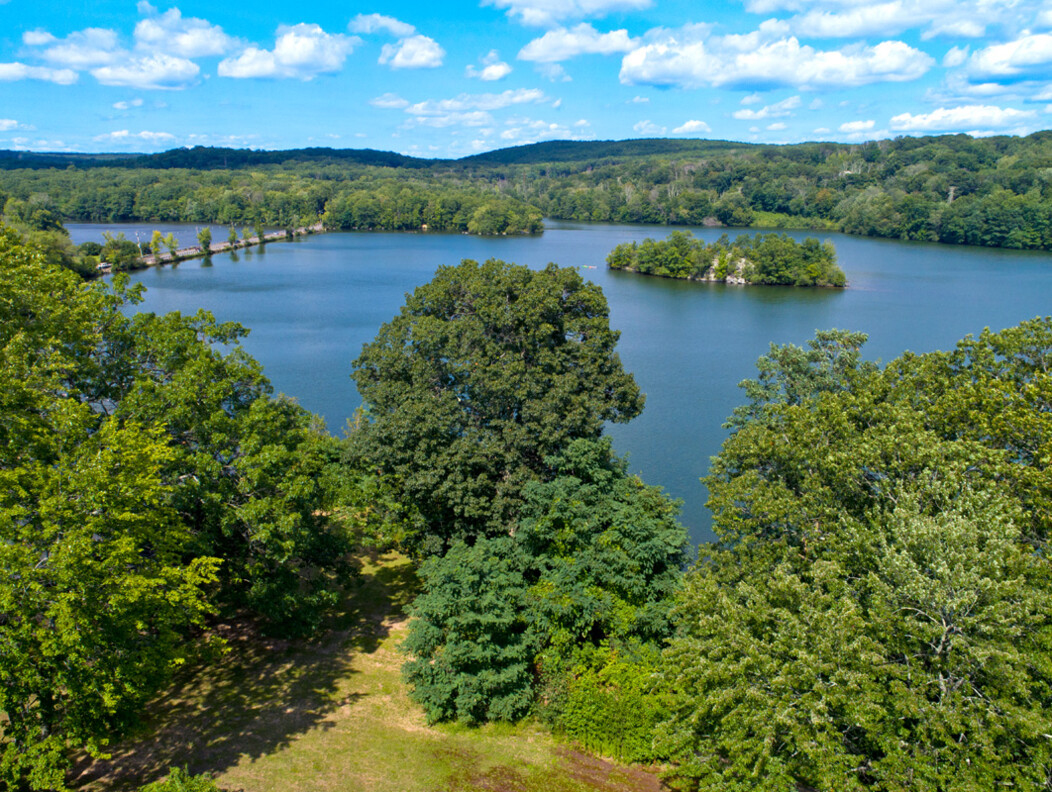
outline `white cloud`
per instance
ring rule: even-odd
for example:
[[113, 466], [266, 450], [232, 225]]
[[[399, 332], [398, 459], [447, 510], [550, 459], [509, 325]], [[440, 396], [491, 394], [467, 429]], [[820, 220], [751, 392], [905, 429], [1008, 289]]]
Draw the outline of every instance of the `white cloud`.
[[419, 115], [407, 121], [406, 126], [424, 126], [438, 128], [454, 126], [483, 127], [493, 123], [493, 118], [488, 112], [480, 110], [462, 112], [453, 112], [429, 115]]
[[766, 128], [767, 131], [781, 131], [786, 129], [787, 125], [782, 122], [774, 122], [776, 123], [769, 124]]
[[646, 104], [650, 103], [650, 99], [648, 97], [636, 96], [630, 100], [630, 103], [641, 104]]
[[370, 14], [358, 14], [348, 25], [349, 30], [356, 33], [369, 34], [379, 31], [385, 31], [398, 38], [405, 38], [416, 34], [416, 28], [412, 25], [401, 21], [395, 18], [376, 13]]
[[967, 59], [969, 53], [969, 49], [966, 45], [965, 47], [954, 46], [945, 54], [942, 61], [942, 65], [947, 68], [954, 68], [963, 64]]
[[808, 45], [802, 45], [796, 37], [777, 37], [778, 25], [765, 24], [751, 34], [707, 37], [704, 30], [691, 26], [675, 31], [663, 31], [623, 57], [620, 75], [621, 83], [678, 86], [688, 88], [704, 86], [769, 88], [782, 85], [803, 88], [847, 88], [882, 82], [898, 82], [917, 79], [933, 66], [934, 58], [900, 41], [885, 41], [873, 46], [855, 44], [834, 50], [818, 50]]
[[732, 114], [734, 118], [741, 120], [758, 120], [788, 116], [793, 115], [792, 111], [801, 105], [801, 100], [799, 96], [793, 96], [771, 105], [765, 106], [758, 110], [754, 110], [744, 109], [736, 111]]
[[910, 113], [904, 113], [893, 117], [890, 122], [891, 128], [896, 131], [922, 132], [980, 130], [1000, 129], [1017, 125], [1035, 116], [1036, 112], [986, 105], [966, 105], [952, 108], [940, 108], [930, 113], [914, 115]]
[[279, 26], [274, 50], [265, 50], [255, 47], [248, 47], [238, 56], [225, 59], [218, 64], [218, 76], [236, 78], [292, 78], [308, 81], [320, 74], [337, 72], [342, 68], [345, 60], [359, 40], [354, 37], [326, 33], [319, 25], [302, 23], [292, 26]]
[[623, 29], [601, 34], [589, 24], [582, 23], [572, 28], [560, 28], [549, 31], [539, 38], [533, 40], [521, 49], [517, 56], [520, 60], [549, 63], [562, 61], [584, 54], [601, 54], [606, 55], [627, 52], [633, 49], [637, 43], [629, 37], [627, 31]]
[[19, 124], [16, 120], [12, 119], [0, 119], [0, 132], [4, 132], [13, 130], [19, 128]]
[[930, 13], [915, 2], [894, 1], [858, 6], [836, 11], [813, 9], [789, 21], [795, 32], [808, 37], [863, 37], [869, 35], [894, 35], [926, 22], [931, 18]]
[[712, 130], [708, 124], [699, 120], [689, 120], [682, 125], [673, 129], [673, 134], [684, 134], [711, 133]]
[[23, 41], [26, 45], [47, 47], [38, 54], [49, 63], [76, 69], [84, 69], [111, 64], [123, 59], [127, 55], [120, 47], [116, 31], [102, 28], [88, 28], [70, 34], [64, 39], [57, 39], [45, 31], [39, 30], [24, 34]]
[[128, 130], [121, 130], [95, 136], [93, 138], [94, 141], [103, 142], [126, 143], [143, 141], [144, 142], [157, 143], [175, 140], [175, 136], [169, 133], [163, 132], [142, 131], [137, 133], [133, 133]]
[[794, 14], [786, 21], [794, 33], [809, 37], [858, 38], [895, 35], [912, 30], [918, 31], [925, 40], [940, 36], [972, 38], [981, 37], [992, 27], [1018, 31], [1040, 23], [1044, 0], [881, 0], [869, 4], [856, 0], [748, 0], [746, 8], [754, 13], [790, 12]]
[[754, 93], [741, 98], [740, 104], [744, 106], [748, 105], [757, 104], [762, 101], [762, 97], [758, 93]]
[[815, 98], [809, 103], [808, 108], [810, 110], [816, 110], [821, 109], [824, 105], [823, 101], [819, 98]]
[[390, 66], [395, 69], [435, 68], [441, 66], [446, 53], [442, 47], [429, 37], [421, 35], [415, 35], [401, 40], [395, 44], [384, 44], [378, 63]]
[[419, 116], [434, 116], [467, 111], [490, 111], [523, 104], [539, 103], [547, 100], [543, 91], [536, 89], [510, 89], [501, 93], [469, 94], [461, 94], [451, 99], [429, 100], [406, 107], [406, 113]]
[[164, 54], [144, 57], [128, 59], [120, 65], [101, 67], [91, 70], [91, 74], [101, 83], [105, 85], [133, 87], [143, 89], [178, 89], [185, 88], [197, 78], [200, 69], [193, 61]]
[[138, 49], [172, 54], [187, 58], [220, 55], [237, 47], [237, 40], [225, 33], [220, 26], [212, 24], [201, 18], [183, 18], [179, 8], [172, 8], [160, 15], [156, 9], [148, 3], [139, 3], [140, 12], [149, 17], [139, 21], [133, 30]]
[[502, 79], [512, 72], [512, 68], [507, 63], [501, 61], [497, 50], [491, 50], [488, 54], [481, 59], [482, 69], [477, 69], [472, 65], [468, 65], [465, 72], [466, 77], [482, 79], [484, 81], [496, 81]]
[[1052, 65], [1052, 34], [1029, 34], [1008, 42], [989, 46], [974, 53], [968, 61], [968, 71], [973, 77], [999, 79], [1005, 81], [1022, 76], [1031, 75], [1037, 77], [1045, 76]]
[[54, 69], [36, 66], [30, 66], [20, 62], [10, 62], [8, 63], [0, 63], [0, 82], [6, 82], [30, 79], [45, 81], [63, 85], [69, 85], [77, 82], [78, 74], [70, 69]]
[[843, 122], [838, 128], [840, 132], [849, 133], [858, 133], [868, 131], [874, 129], [875, 125], [875, 121], [873, 120]]
[[658, 125], [649, 120], [645, 120], [637, 123], [633, 126], [633, 130], [641, 135], [648, 136], [658, 136], [662, 135], [666, 132], [666, 128]]
[[536, 66], [536, 71], [551, 82], [570, 82], [572, 79], [561, 64], [555, 63], [543, 63]]
[[402, 109], [409, 106], [410, 102], [396, 94], [389, 92], [376, 97], [369, 102], [371, 106], [387, 109]]
[[23, 43], [29, 46], [41, 46], [56, 41], [56, 37], [50, 33], [42, 29], [36, 29], [36, 30], [24, 32], [22, 37]]
[[527, 25], [548, 26], [557, 24], [563, 20], [600, 16], [611, 12], [635, 10], [651, 7], [653, 0], [483, 0], [483, 5], [492, 5], [498, 8], [507, 10], [508, 16], [514, 18]]
[[577, 140], [590, 139], [595, 136], [588, 130], [589, 122], [583, 119], [577, 121], [570, 127], [557, 123], [540, 120], [525, 118], [510, 119], [506, 122], [507, 128], [500, 133], [500, 139], [507, 145], [521, 145], [546, 140]]
[[141, 98], [134, 98], [136, 99], [115, 102], [112, 106], [113, 108], [119, 110], [127, 110], [133, 107], [141, 107], [144, 103]]

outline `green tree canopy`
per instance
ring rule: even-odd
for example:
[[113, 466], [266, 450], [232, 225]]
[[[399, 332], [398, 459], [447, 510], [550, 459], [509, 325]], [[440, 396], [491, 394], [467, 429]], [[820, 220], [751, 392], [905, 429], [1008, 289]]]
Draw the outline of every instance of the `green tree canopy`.
[[142, 705], [194, 650], [188, 632], [218, 610], [247, 609], [271, 629], [288, 634], [309, 633], [332, 600], [345, 542], [323, 517], [329, 503], [325, 467], [339, 452], [303, 409], [288, 400], [274, 399], [259, 366], [236, 345], [244, 329], [218, 323], [210, 316], [127, 314], [139, 296], [119, 278], [111, 285], [81, 283], [73, 274], [49, 264], [10, 230], [0, 230], [0, 709], [0, 787], [60, 790], [70, 748], [96, 753], [136, 717]]
[[954, 352], [900, 358], [881, 372], [859, 363], [852, 342], [844, 359], [821, 352], [834, 337], [819, 338], [810, 351], [775, 348], [763, 361], [761, 382], [748, 383], [753, 405], [738, 415], [738, 429], [726, 443], [707, 478], [719, 541], [689, 575], [676, 613], [680, 630], [666, 654], [666, 680], [678, 700], [661, 744], [676, 762], [672, 780], [690, 789], [773, 789], [978, 790], [1008, 784], [1021, 789], [1046, 789], [1051, 768], [1052, 607], [1049, 572], [1041, 515], [1032, 511], [1035, 488], [1047, 487], [1046, 462], [1016, 445], [1025, 434], [1032, 449], [1047, 437], [1047, 404], [1042, 394], [1050, 324], [1048, 319], [962, 342]]
[[552, 475], [545, 458], [562, 451], [575, 438], [599, 438], [605, 421], [628, 421], [641, 411], [644, 399], [631, 375], [625, 372], [614, 349], [619, 334], [609, 328], [607, 302], [598, 286], [585, 282], [575, 270], [550, 265], [541, 272], [491, 259], [482, 265], [472, 261], [438, 269], [435, 278], [412, 293], [398, 316], [384, 326], [355, 362], [354, 378], [365, 401], [367, 419], [357, 434], [365, 454], [395, 480], [406, 498], [416, 505], [423, 521], [415, 546], [424, 553], [440, 552], [458, 538], [505, 533], [515, 524], [525, 483]]

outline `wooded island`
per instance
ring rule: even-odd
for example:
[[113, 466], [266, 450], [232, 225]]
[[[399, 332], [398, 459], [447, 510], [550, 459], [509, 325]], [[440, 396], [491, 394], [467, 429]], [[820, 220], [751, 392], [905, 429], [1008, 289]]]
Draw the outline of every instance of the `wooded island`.
[[647, 238], [641, 243], [622, 243], [607, 256], [607, 264], [612, 269], [670, 278], [744, 284], [844, 287], [847, 279], [836, 262], [836, 253], [831, 243], [809, 238], [800, 243], [783, 234], [740, 235], [732, 243], [726, 234], [710, 245], [694, 237], [689, 232], [675, 231], [662, 241]]

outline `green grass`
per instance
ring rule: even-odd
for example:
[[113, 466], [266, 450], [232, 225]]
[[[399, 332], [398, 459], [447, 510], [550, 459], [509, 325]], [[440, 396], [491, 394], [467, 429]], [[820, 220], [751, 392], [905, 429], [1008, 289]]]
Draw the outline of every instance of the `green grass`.
[[228, 628], [223, 632], [231, 648], [225, 656], [193, 672], [149, 707], [142, 734], [113, 748], [111, 760], [79, 763], [75, 783], [84, 792], [131, 790], [164, 776], [170, 766], [187, 766], [192, 773], [211, 773], [222, 788], [247, 792], [474, 792], [483, 790], [505, 792], [634, 792], [661, 788], [652, 774], [589, 757], [557, 742], [537, 723], [466, 728], [455, 725], [427, 726], [421, 710], [410, 701], [400, 675], [401, 656], [396, 649], [407, 628], [404, 610], [418, 586], [412, 566], [403, 556], [370, 554], [359, 557], [360, 572], [326, 638], [306, 646], [266, 640], [245, 629]]

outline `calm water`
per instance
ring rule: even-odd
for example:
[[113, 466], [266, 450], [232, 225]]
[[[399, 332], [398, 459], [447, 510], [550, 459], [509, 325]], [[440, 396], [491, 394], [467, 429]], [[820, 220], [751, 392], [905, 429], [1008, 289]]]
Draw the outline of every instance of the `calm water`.
[[[609, 301], [612, 325], [621, 331], [620, 355], [648, 396], [644, 414], [629, 425], [611, 427], [617, 449], [629, 454], [631, 469], [685, 501], [683, 519], [698, 542], [712, 538], [701, 477], [726, 435], [720, 425], [740, 399], [736, 383], [754, 373], [754, 361], [774, 343], [804, 344], [816, 330], [835, 327], [868, 332], [868, 358], [888, 360], [907, 350], [919, 352], [948, 348], [960, 337], [989, 327], [999, 329], [1052, 310], [1052, 255], [912, 244], [822, 234], [834, 242], [851, 288], [841, 291], [685, 283], [607, 271], [604, 258], [618, 242], [665, 237], [672, 229], [660, 227], [588, 225], [549, 222], [542, 237], [486, 239], [457, 235], [359, 233], [330, 234], [266, 246], [265, 251], [213, 256], [212, 266], [189, 260], [176, 268], [150, 269], [134, 276], [148, 288], [143, 309], [156, 311], [209, 309], [221, 320], [236, 320], [252, 329], [245, 348], [262, 362], [276, 389], [295, 397], [306, 407], [324, 416], [333, 432], [339, 432], [361, 401], [349, 376], [352, 361], [381, 325], [397, 313], [407, 292], [429, 280], [437, 267], [464, 259], [500, 258], [538, 268], [549, 262], [580, 267], [583, 275], [601, 285]], [[101, 237], [100, 227], [72, 227], [76, 242]], [[148, 237], [151, 226], [114, 227], [133, 238], [135, 228]], [[696, 235], [713, 240], [720, 232], [695, 228]]]

